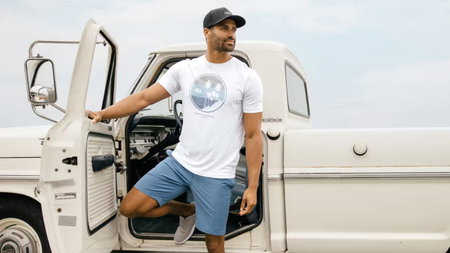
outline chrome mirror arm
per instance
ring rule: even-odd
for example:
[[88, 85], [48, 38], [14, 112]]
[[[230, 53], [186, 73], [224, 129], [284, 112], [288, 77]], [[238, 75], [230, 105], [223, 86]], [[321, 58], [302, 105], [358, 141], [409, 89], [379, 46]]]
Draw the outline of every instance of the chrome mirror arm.
[[[40, 59], [44, 58], [39, 54], [35, 56], [33, 56], [33, 49], [35, 45], [40, 44], [78, 44], [81, 42], [77, 41], [53, 41], [39, 40], [32, 43], [29, 48], [29, 59]], [[55, 123], [59, 122], [55, 120], [45, 116], [39, 112], [38, 112], [36, 108], [37, 106], [41, 106], [45, 109], [46, 106], [50, 105], [63, 113], [66, 113], [66, 110], [53, 103], [45, 103], [41, 104], [32, 104], [32, 109], [35, 114], [40, 117]], [[98, 42], [95, 44], [103, 44], [103, 46], [107, 46], [107, 41], [102, 41], [104, 42]], [[28, 75], [26, 71], [26, 78], [28, 83]], [[27, 83], [27, 89], [29, 89], [29, 85]], [[29, 101], [32, 102], [30, 99], [30, 95], [29, 97]], [[56, 83], [55, 85], [55, 92], [56, 90]], [[52, 66], [53, 68], [53, 64], [52, 62]]]
[[[77, 41], [51, 41], [39, 40], [34, 42], [30, 45], [29, 52], [29, 58], [42, 58], [43, 57], [38, 54], [36, 57], [33, 56], [33, 52], [32, 51], [35, 45], [38, 44], [78, 44], [81, 42]], [[97, 44], [102, 44], [105, 46], [107, 45], [106, 41], [102, 41], [104, 42], [97, 42]]]
[[63, 113], [67, 113], [65, 112], [67, 111], [57, 105], [52, 103], [50, 104], [48, 105], [50, 105], [57, 109]]
[[[33, 112], [40, 117], [53, 122], [56, 123], [58, 123], [58, 121], [52, 119], [45, 116], [37, 111], [36, 106], [37, 105], [32, 105]], [[64, 113], [66, 113], [66, 111], [60, 107], [54, 104], [47, 104], [50, 105]], [[42, 105], [42, 106], [44, 109], [46, 105]]]
[[34, 105], [32, 105], [32, 110], [33, 108], [34, 113], [40, 117], [53, 122], [56, 123], [58, 123], [58, 121], [51, 119], [41, 114], [36, 110], [36, 106]]

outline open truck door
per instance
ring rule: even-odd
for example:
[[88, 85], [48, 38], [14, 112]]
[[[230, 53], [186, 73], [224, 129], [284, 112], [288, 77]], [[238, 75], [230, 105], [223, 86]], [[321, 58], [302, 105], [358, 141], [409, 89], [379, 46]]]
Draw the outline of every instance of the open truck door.
[[[37, 195], [41, 202], [45, 226], [52, 252], [64, 253], [75, 252], [110, 252], [118, 242], [118, 225], [117, 218], [118, 210], [116, 186], [115, 147], [113, 136], [114, 132], [114, 120], [109, 120], [93, 124], [93, 121], [85, 116], [86, 106], [87, 95], [94, 55], [97, 46], [109, 46], [107, 57], [105, 93], [98, 95], [98, 100], [103, 100], [102, 109], [114, 104], [118, 50], [117, 45], [105, 29], [90, 19], [83, 32], [79, 46], [70, 87], [65, 117], [50, 129], [44, 141], [42, 155], [40, 181], [36, 191]], [[94, 84], [104, 86], [104, 82]], [[99, 44], [99, 39], [105, 42]]]

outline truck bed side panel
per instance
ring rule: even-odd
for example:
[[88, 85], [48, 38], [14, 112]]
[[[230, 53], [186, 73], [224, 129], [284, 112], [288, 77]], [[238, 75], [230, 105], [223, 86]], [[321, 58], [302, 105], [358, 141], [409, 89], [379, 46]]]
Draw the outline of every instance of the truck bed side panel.
[[[450, 245], [450, 128], [428, 128], [424, 129], [301, 130], [289, 131], [285, 134], [284, 176], [285, 180], [288, 248], [289, 252], [378, 252], [445, 252]], [[360, 141], [367, 146], [367, 153], [361, 156], [354, 153], [353, 146]]]

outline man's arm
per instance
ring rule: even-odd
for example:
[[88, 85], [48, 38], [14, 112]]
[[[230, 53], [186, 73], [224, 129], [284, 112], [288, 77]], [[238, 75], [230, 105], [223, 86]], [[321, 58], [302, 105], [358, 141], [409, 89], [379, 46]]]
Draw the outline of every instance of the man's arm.
[[249, 214], [253, 209], [257, 202], [257, 191], [260, 173], [262, 162], [262, 150], [263, 146], [262, 141], [261, 126], [262, 116], [262, 112], [260, 113], [244, 113], [244, 124], [246, 136], [245, 138], [246, 144], [246, 156], [247, 158], [249, 183], [248, 188], [245, 192], [242, 201], [240, 215]]
[[93, 123], [95, 123], [105, 119], [112, 119], [124, 117], [135, 113], [141, 110], [149, 105], [156, 103], [170, 96], [166, 89], [159, 83], [155, 83], [155, 84], [144, 90], [138, 93], [129, 96], [115, 104], [101, 111], [93, 112], [89, 111], [89, 117], [93, 119]]

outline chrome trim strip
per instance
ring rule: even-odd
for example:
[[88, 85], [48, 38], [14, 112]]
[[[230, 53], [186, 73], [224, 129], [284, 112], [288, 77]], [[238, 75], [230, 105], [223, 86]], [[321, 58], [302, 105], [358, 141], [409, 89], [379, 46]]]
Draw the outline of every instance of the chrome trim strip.
[[[134, 231], [137, 235], [141, 236], [152, 237], [156, 237], [163, 238], [172, 239], [174, 238], [174, 234], [156, 233], [151, 233], [143, 232], [137, 233], [139, 232]], [[191, 238], [196, 238], [196, 235], [192, 235]], [[151, 239], [139, 239], [142, 240], [153, 240]]]
[[450, 172], [381, 172], [377, 173], [369, 172], [367, 173], [296, 173], [284, 174], [284, 179], [288, 180], [297, 179], [437, 179], [450, 178]]
[[[173, 238], [174, 236], [174, 234], [156, 233], [148, 233], [145, 232], [141, 233], [136, 233], [142, 236], [151, 236], [163, 238]], [[254, 224], [250, 224], [248, 225], [247, 225], [238, 229], [227, 234], [225, 235], [228, 236], [232, 236], [238, 234], [243, 231], [249, 228], [250, 227], [256, 225]], [[206, 235], [202, 234], [193, 234], [191, 237], [191, 238], [196, 239], [204, 239]], [[143, 239], [146, 240], [148, 239]], [[133, 228], [134, 230], [134, 227]]]
[[[37, 156], [35, 157], [0, 157], [0, 159], [35, 159], [40, 158], [42, 157], [37, 157]], [[42, 140], [40, 138], [39, 140], [43, 141], [44, 139], [43, 137]]]
[[282, 180], [284, 179], [284, 175], [282, 174], [270, 174], [272, 175], [268, 175], [268, 180], [271, 181], [277, 181]]
[[38, 175], [0, 175], [0, 180], [11, 181], [39, 181], [40, 176]]

